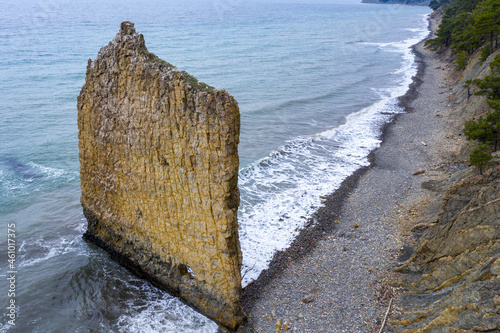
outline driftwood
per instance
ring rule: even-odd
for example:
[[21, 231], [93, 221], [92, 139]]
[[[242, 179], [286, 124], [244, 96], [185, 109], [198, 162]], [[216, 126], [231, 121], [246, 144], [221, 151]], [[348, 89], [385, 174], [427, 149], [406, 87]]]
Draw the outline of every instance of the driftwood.
[[389, 303], [388, 308], [384, 317], [382, 324], [378, 333], [382, 333], [385, 326], [386, 321], [392, 305], [393, 299], [394, 298], [391, 298]]

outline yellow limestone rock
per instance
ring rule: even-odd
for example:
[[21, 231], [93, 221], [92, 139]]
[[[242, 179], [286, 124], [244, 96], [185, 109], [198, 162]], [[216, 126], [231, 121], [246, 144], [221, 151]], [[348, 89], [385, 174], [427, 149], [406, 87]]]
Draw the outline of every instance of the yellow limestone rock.
[[89, 60], [86, 75], [86, 81], [78, 98], [79, 153], [81, 168], [81, 202], [89, 227], [83, 238], [102, 247], [121, 263], [212, 319], [225, 329], [235, 330], [246, 319], [241, 308], [241, 278], [240, 271], [242, 259], [238, 235], [237, 212], [239, 197], [237, 185], [239, 160], [237, 150], [240, 126], [238, 103], [226, 91], [214, 89], [148, 52], [142, 35], [137, 33], [132, 22], [122, 22], [120, 31], [108, 45], [102, 48], [94, 61]]

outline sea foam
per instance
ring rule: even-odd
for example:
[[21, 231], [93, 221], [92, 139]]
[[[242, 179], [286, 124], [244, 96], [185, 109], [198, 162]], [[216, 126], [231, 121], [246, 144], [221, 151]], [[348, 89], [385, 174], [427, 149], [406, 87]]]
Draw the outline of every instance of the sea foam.
[[371, 105], [348, 115], [342, 125], [316, 134], [309, 137], [300, 137], [287, 143], [266, 157], [240, 170], [239, 185], [241, 193], [241, 203], [239, 211], [240, 239], [243, 256], [244, 285], [257, 278], [262, 270], [266, 269], [275, 253], [287, 248], [308, 220], [321, 205], [321, 197], [335, 191], [345, 179], [361, 167], [369, 165], [368, 154], [380, 145], [381, 126], [391, 120], [391, 115], [403, 112], [398, 102], [398, 98], [406, 93], [417, 70], [411, 47], [427, 35], [427, 28], [418, 29], [417, 37], [391, 43], [377, 43], [376, 45], [384, 50], [401, 54], [401, 66], [392, 74], [398, 76], [394, 86], [377, 90], [381, 98]]

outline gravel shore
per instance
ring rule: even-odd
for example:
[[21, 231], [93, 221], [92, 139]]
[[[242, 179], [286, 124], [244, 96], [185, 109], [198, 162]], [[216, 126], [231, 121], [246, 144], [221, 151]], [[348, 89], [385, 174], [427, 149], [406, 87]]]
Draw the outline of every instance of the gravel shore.
[[[444, 179], [442, 162], [460, 147], [463, 139], [456, 124], [448, 116], [452, 108], [449, 102], [450, 89], [448, 85], [451, 69], [434, 54], [425, 49], [422, 42], [413, 48], [419, 59], [419, 71], [410, 90], [401, 100], [408, 113], [399, 115], [383, 130], [383, 144], [370, 155], [371, 165], [357, 172], [346, 180], [338, 191], [325, 198], [324, 206], [313, 216], [314, 223], [305, 228], [289, 249], [276, 255], [268, 270], [264, 271], [259, 278], [244, 289], [243, 304], [249, 322], [239, 331], [247, 332], [378, 332], [391, 298], [395, 297], [394, 286], [399, 277], [392, 269], [408, 256], [406, 244], [412, 243], [409, 230], [414, 226], [405, 223], [409, 216], [417, 215], [427, 221], [437, 212], [442, 194], [432, 189], [439, 184], [434, 179]], [[436, 22], [431, 19], [431, 28], [435, 32]]]

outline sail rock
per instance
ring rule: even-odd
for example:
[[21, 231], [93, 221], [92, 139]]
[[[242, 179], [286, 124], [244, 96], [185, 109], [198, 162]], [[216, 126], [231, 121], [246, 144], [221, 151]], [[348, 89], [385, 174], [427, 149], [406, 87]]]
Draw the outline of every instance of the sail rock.
[[240, 128], [238, 103], [226, 91], [214, 89], [148, 52], [142, 35], [137, 33], [132, 22], [123, 22], [120, 31], [108, 45], [102, 48], [94, 61], [89, 60], [85, 83], [78, 98], [79, 153], [81, 168], [81, 202], [89, 227], [83, 238], [103, 248], [121, 263], [215, 321], [224, 329], [235, 330], [245, 319], [241, 306], [241, 268], [242, 258], [238, 235], [237, 210], [239, 203], [239, 194], [237, 186], [239, 160], [237, 148]]

